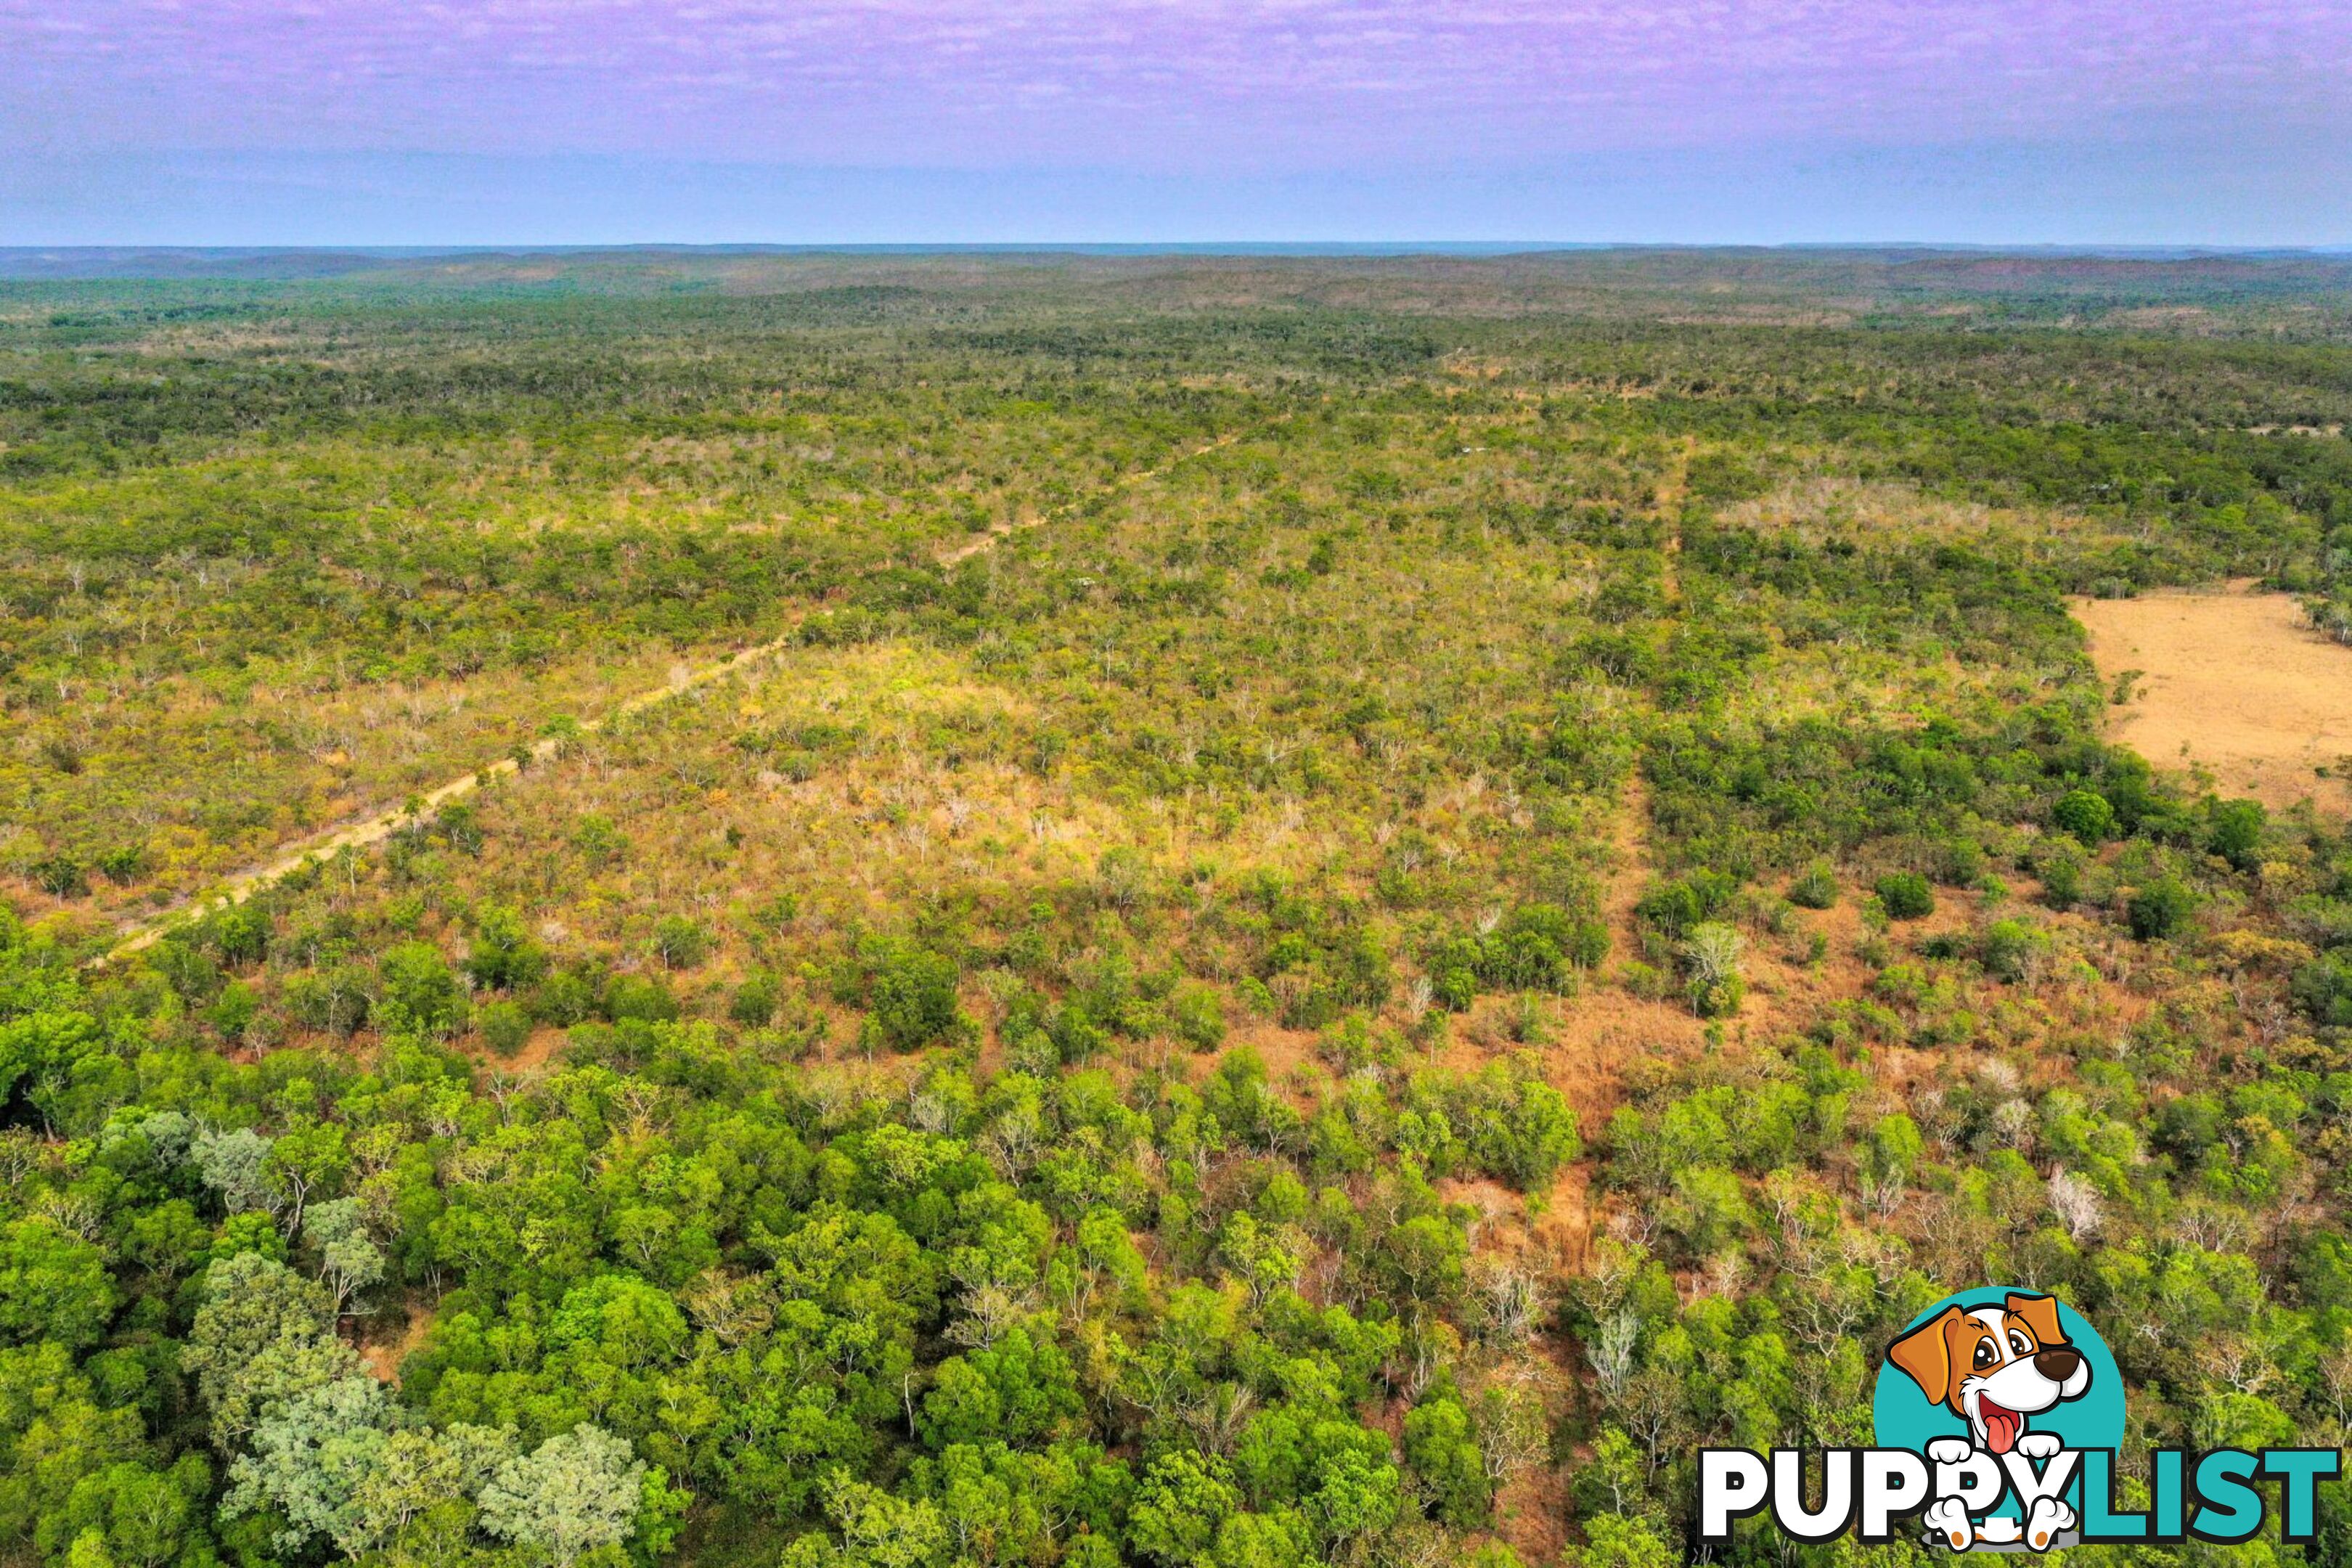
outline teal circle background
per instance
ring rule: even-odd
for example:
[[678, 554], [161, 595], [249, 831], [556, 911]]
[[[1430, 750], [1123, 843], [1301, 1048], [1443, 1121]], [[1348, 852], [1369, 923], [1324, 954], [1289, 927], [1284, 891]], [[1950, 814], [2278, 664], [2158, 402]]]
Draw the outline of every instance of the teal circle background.
[[[2056, 1433], [2069, 1448], [2120, 1448], [2126, 1421], [2122, 1380], [2110, 1352], [2091, 1324], [2063, 1300], [2057, 1303], [2059, 1321], [2070, 1343], [2087, 1360], [2092, 1381], [2083, 1396], [2029, 1417], [2027, 1431]], [[1874, 1426], [1877, 1446], [1923, 1452], [1930, 1440], [1943, 1436], [1970, 1437], [1968, 1423], [1944, 1405], [1929, 1403], [1916, 1382], [1883, 1357], [1873, 1394]], [[1985, 1287], [1957, 1293], [1935, 1303], [1906, 1324], [1905, 1333], [1956, 1305], [1965, 1310], [2000, 1304], [2008, 1294], [2045, 1295], [2012, 1287]], [[2080, 1512], [2079, 1475], [2064, 1494]], [[2015, 1513], [2014, 1501], [2005, 1501], [1995, 1513]]]

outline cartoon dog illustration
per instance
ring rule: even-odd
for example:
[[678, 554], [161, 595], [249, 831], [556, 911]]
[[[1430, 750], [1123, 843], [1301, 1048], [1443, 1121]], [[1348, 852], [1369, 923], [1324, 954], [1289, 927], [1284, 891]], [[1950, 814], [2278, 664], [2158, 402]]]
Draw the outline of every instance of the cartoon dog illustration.
[[[2092, 1382], [2089, 1363], [2066, 1341], [2054, 1298], [2011, 1292], [1999, 1307], [1949, 1308], [1893, 1342], [1886, 1359], [1916, 1383], [1931, 1403], [1944, 1405], [1969, 1424], [1972, 1444], [1947, 1437], [1928, 1444], [1929, 1459], [1956, 1464], [1967, 1458], [1971, 1446], [1999, 1458], [2015, 1449], [2029, 1459], [2046, 1459], [2062, 1447], [2056, 1435], [2027, 1432], [2028, 1418], [2083, 1395]], [[1928, 1509], [1926, 1521], [1958, 1550], [1966, 1550], [1980, 1533], [1987, 1542], [2022, 1538], [2036, 1550], [2045, 1550], [2060, 1531], [2074, 1525], [2074, 1510], [2053, 1497], [2035, 1501], [2021, 1531], [2008, 1519], [1986, 1519], [1980, 1531], [1956, 1498], [1942, 1500]]]

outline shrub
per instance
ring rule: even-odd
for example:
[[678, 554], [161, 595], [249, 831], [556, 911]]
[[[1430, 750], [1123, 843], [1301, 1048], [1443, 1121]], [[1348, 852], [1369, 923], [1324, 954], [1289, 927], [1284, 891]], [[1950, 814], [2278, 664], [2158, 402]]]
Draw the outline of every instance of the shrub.
[[486, 903], [474, 910], [470, 947], [464, 967], [478, 985], [497, 990], [511, 990], [536, 981], [546, 968], [546, 951], [532, 939], [523, 919], [515, 910]]
[[146, 857], [142, 848], [134, 846], [118, 847], [101, 854], [96, 863], [97, 869], [118, 885], [127, 884], [136, 879], [143, 871]]
[[2175, 877], [2164, 877], [2147, 885], [2130, 897], [2126, 906], [2127, 923], [2134, 937], [2143, 942], [2164, 939], [2174, 935], [2185, 925], [2197, 902], [2193, 892]]
[[656, 921], [649, 944], [652, 951], [667, 968], [692, 969], [699, 966], [709, 955], [713, 943], [712, 934], [705, 926], [688, 917], [671, 914]]
[[773, 1020], [779, 1000], [779, 992], [774, 978], [764, 973], [756, 973], [743, 983], [736, 991], [729, 1005], [729, 1017], [737, 1025], [749, 1028], [763, 1027]]
[[2081, 849], [2068, 839], [2058, 837], [2045, 841], [2036, 851], [2032, 866], [2042, 883], [2042, 900], [2053, 909], [2064, 910], [2080, 902], [2084, 895], [2085, 858]]
[[399, 943], [386, 951], [378, 965], [384, 1003], [400, 1008], [413, 1026], [429, 1033], [446, 1033], [457, 1027], [466, 1015], [466, 1000], [455, 976], [437, 948], [424, 941]]
[[604, 986], [602, 1008], [606, 1016], [615, 1023], [631, 1019], [650, 1023], [674, 1022], [680, 1015], [679, 1004], [666, 984], [656, 976], [637, 974], [616, 974], [610, 977]]
[[1729, 901], [1738, 886], [1738, 879], [1724, 873], [1702, 868], [1677, 879], [1654, 886], [1635, 905], [1639, 918], [1672, 937], [1680, 938], [1696, 925], [1711, 918]]
[[1188, 983], [1178, 987], [1167, 1004], [1171, 1024], [1176, 1037], [1197, 1051], [1212, 1050], [1223, 1043], [1227, 1034], [1227, 1023], [1222, 996], [1213, 986]]
[[958, 967], [953, 960], [900, 937], [868, 937], [857, 945], [858, 987], [869, 1014], [865, 1028], [868, 1038], [901, 1051], [910, 1050], [962, 1034], [970, 1026], [957, 1007]]
[[1744, 944], [1738, 931], [1725, 923], [1710, 921], [1693, 926], [1680, 951], [1687, 984], [1689, 999], [1694, 1012], [1703, 1017], [1723, 1016], [1737, 1012], [1744, 999], [1745, 983], [1740, 968]]
[[1646, 1000], [1663, 1000], [1669, 990], [1668, 977], [1654, 965], [1636, 960], [1627, 962], [1619, 973], [1619, 978], [1631, 994]]
[[1896, 872], [1883, 876], [1876, 880], [1874, 889], [1887, 917], [1894, 920], [1911, 920], [1922, 918], [1935, 911], [1936, 902], [1933, 889], [1924, 876], [1915, 872]]
[[536, 1021], [565, 1028], [585, 1020], [598, 1009], [599, 987], [589, 976], [575, 970], [562, 970], [546, 975], [523, 1000], [530, 1016]]
[[1981, 846], [1973, 838], [1954, 838], [1942, 847], [1937, 868], [1937, 879], [1948, 886], [1965, 888], [1978, 883], [1985, 873], [1985, 858]]
[[1458, 1013], [1468, 1010], [1478, 994], [1478, 983], [1475, 970], [1465, 965], [1454, 965], [1436, 970], [1433, 976], [1433, 994], [1437, 1003], [1447, 1011]]
[[1979, 960], [1989, 973], [2006, 983], [2023, 983], [2038, 978], [2050, 952], [2050, 939], [2045, 932], [2019, 920], [1996, 921], [1986, 930], [1979, 945]]
[[476, 1015], [477, 1027], [486, 1048], [500, 1058], [509, 1058], [517, 1054], [528, 1041], [532, 1029], [531, 1018], [521, 1005], [512, 1001], [497, 1001], [479, 1008]]
[[30, 878], [42, 892], [59, 899], [87, 897], [89, 891], [85, 868], [79, 860], [65, 856], [57, 856], [35, 863], [29, 869]]
[[343, 963], [326, 971], [298, 973], [286, 980], [281, 994], [287, 1014], [302, 1026], [348, 1037], [367, 1022], [373, 1005], [373, 980], [362, 966]]
[[617, 859], [627, 847], [627, 840], [610, 817], [601, 814], [590, 813], [583, 816], [575, 825], [571, 839], [572, 846], [585, 860], [594, 865], [603, 865]]
[[2052, 816], [2056, 825], [2086, 845], [2097, 845], [2112, 836], [2116, 822], [2116, 814], [2112, 805], [2103, 795], [2085, 789], [2075, 789], [2062, 796], [2053, 808]]
[[1362, 1070], [1380, 1058], [1381, 1042], [1376, 1039], [1363, 1013], [1353, 1013], [1340, 1020], [1337, 1026], [1326, 1032], [1317, 1042], [1317, 1054], [1337, 1073], [1344, 1077]]
[[2352, 1026], [2352, 955], [2340, 951], [2318, 958], [2298, 968], [2292, 978], [2290, 990], [2294, 1002], [2319, 1022], [2340, 1027]]
[[2237, 799], [2221, 803], [2213, 809], [2207, 847], [2242, 872], [2257, 866], [2268, 816], [2261, 803], [2251, 799]]
[[782, 892], [772, 896], [750, 911], [748, 918], [751, 924], [761, 929], [772, 931], [782, 931], [789, 928], [799, 916], [799, 901], [797, 896], [790, 892]]
[[1825, 910], [1833, 907], [1840, 890], [1834, 870], [1826, 860], [1815, 860], [1790, 883], [1786, 895], [1790, 903], [1811, 910]]

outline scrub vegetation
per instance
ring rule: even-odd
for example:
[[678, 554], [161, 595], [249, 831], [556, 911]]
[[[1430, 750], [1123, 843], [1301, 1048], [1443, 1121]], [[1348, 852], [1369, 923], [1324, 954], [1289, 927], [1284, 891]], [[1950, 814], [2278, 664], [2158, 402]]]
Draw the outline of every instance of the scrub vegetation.
[[[2095, 668], [2067, 601], [2256, 578], [2332, 636], [2352, 589], [2352, 268], [2320, 262], [1673, 254], [1440, 261], [656, 256], [413, 262], [331, 278], [0, 282], [0, 1555], [64, 1568], [540, 1565], [1646, 1568], [1692, 1559], [1697, 1448], [1867, 1443], [1877, 1355], [1918, 1310], [1979, 1282], [2057, 1292], [2100, 1328], [2130, 1385], [2129, 1501], [2147, 1447], [2342, 1443], [2352, 1403], [2352, 840], [2330, 808], [2273, 778], [2259, 801], [2111, 740], [2118, 679]], [[2327, 1488], [2318, 1544], [2111, 1552], [2147, 1563], [2352, 1560], [2352, 1518]], [[1843, 1562], [1759, 1532], [1718, 1561]], [[206, 895], [281, 857], [299, 863], [229, 903]]]

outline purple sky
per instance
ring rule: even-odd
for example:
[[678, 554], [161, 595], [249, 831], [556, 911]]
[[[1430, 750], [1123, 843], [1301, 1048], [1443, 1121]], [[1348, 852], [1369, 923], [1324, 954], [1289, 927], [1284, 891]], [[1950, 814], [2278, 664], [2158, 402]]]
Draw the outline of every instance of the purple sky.
[[[1291, 192], [1303, 223], [1346, 191], [1392, 191], [1423, 223], [1445, 221], [1448, 189], [1484, 194], [1460, 213], [1512, 237], [1649, 237], [1561, 230], [1579, 215], [1638, 216], [1644, 181], [1705, 207], [1707, 184], [1778, 182], [1796, 206], [1868, 195], [1845, 222], [1895, 223], [1875, 237], [2228, 239], [2183, 230], [2211, 213], [2244, 240], [2352, 243], [2352, 0], [1674, 0], [1670, 4], [1292, 0], [925, 0], [666, 3], [662, 0], [0, 0], [0, 243], [173, 237], [127, 232], [168, 213], [204, 218], [188, 190], [253, 188], [251, 210], [300, 218], [303, 188], [321, 192], [320, 238], [408, 238], [326, 232], [406, 200], [417, 240], [532, 237], [425, 231], [485, 222], [479, 186], [518, 181], [515, 212], [553, 221], [602, 159], [622, 206], [680, 226], [660, 195], [707, 184], [701, 221], [793, 222], [774, 190], [823, 191], [827, 171], [875, 170], [920, 219], [924, 190], [999, 191], [1033, 205], [1060, 184], [1108, 219], [1155, 188], [1202, 199], [1222, 191], [1262, 229]], [[2083, 233], [1953, 234], [1998, 222], [2008, 191], [2043, 204], [2027, 227], [2063, 227], [2071, 189]], [[713, 231], [663, 237], [801, 240], [923, 235]], [[1752, 227], [1757, 192], [1722, 192], [1728, 228]], [[1824, 230], [1720, 237], [1843, 237]], [[2171, 215], [2171, 232], [2122, 233]]]

